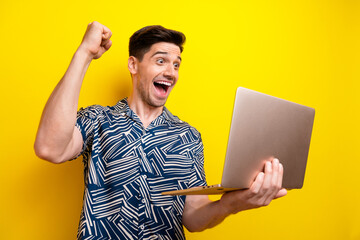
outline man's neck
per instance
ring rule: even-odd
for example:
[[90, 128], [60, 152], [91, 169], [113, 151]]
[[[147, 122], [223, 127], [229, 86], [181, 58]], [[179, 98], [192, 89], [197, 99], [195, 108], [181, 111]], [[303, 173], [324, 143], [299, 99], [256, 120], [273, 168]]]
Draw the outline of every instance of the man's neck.
[[149, 126], [151, 122], [157, 118], [161, 114], [163, 110], [163, 106], [159, 107], [154, 107], [149, 105], [143, 101], [131, 95], [130, 95], [128, 99], [128, 103], [129, 107], [132, 111], [136, 113], [136, 114], [140, 119], [145, 129]]

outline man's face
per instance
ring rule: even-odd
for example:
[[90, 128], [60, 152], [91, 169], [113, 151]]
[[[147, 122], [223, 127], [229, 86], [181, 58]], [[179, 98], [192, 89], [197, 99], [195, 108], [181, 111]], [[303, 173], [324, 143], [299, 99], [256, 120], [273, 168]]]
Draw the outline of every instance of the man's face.
[[164, 105], [171, 91], [175, 85], [178, 79], [178, 73], [181, 60], [179, 47], [173, 43], [159, 42], [160, 43], [153, 44], [148, 52], [144, 54], [142, 61], [137, 63], [137, 70], [135, 75], [136, 79], [134, 90], [143, 102], [153, 107], [160, 107]]

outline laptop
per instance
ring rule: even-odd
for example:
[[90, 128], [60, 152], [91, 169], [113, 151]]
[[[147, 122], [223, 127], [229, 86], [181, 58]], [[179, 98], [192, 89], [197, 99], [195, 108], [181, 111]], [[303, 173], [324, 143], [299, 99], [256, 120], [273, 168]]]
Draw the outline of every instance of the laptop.
[[211, 194], [221, 194], [227, 191], [249, 188], [259, 172], [263, 171], [266, 160], [270, 157], [275, 157], [279, 159], [284, 168], [283, 180], [282, 187], [289, 189], [300, 189], [303, 185], [312, 131], [315, 113], [315, 109], [248, 89], [240, 87], [237, 88], [230, 131], [221, 184], [209, 186], [203, 186], [180, 190], [163, 192], [162, 195], [188, 195]]

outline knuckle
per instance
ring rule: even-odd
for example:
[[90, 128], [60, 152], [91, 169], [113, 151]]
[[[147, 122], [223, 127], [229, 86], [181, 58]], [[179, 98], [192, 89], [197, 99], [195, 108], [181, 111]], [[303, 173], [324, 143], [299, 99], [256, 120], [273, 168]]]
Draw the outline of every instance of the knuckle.
[[269, 187], [269, 191], [274, 192], [277, 190], [277, 186], [275, 185], [271, 185], [273, 186]]
[[264, 184], [266, 185], [262, 185], [264, 186], [262, 187], [264, 191], [269, 191], [271, 188], [272, 187], [267, 184]]
[[259, 190], [257, 189], [250, 189], [250, 195], [254, 196], [255, 195], [259, 193]]

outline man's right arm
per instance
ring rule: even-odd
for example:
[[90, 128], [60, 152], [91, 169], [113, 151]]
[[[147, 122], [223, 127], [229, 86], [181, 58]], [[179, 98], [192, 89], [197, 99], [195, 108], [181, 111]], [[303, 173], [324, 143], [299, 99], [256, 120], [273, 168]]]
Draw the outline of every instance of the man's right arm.
[[112, 43], [110, 39], [111, 35], [111, 31], [106, 27], [97, 22], [93, 22], [88, 25], [86, 32], [80, 45], [75, 53], [67, 70], [63, 77], [55, 88], [48, 100], [43, 111], [38, 130], [34, 146], [36, 156], [54, 163], [60, 163], [76, 157], [80, 152], [82, 148], [83, 142], [82, 136], [80, 132], [75, 126], [79, 95], [83, 79], [88, 68], [92, 60], [98, 58], [110, 48]]

